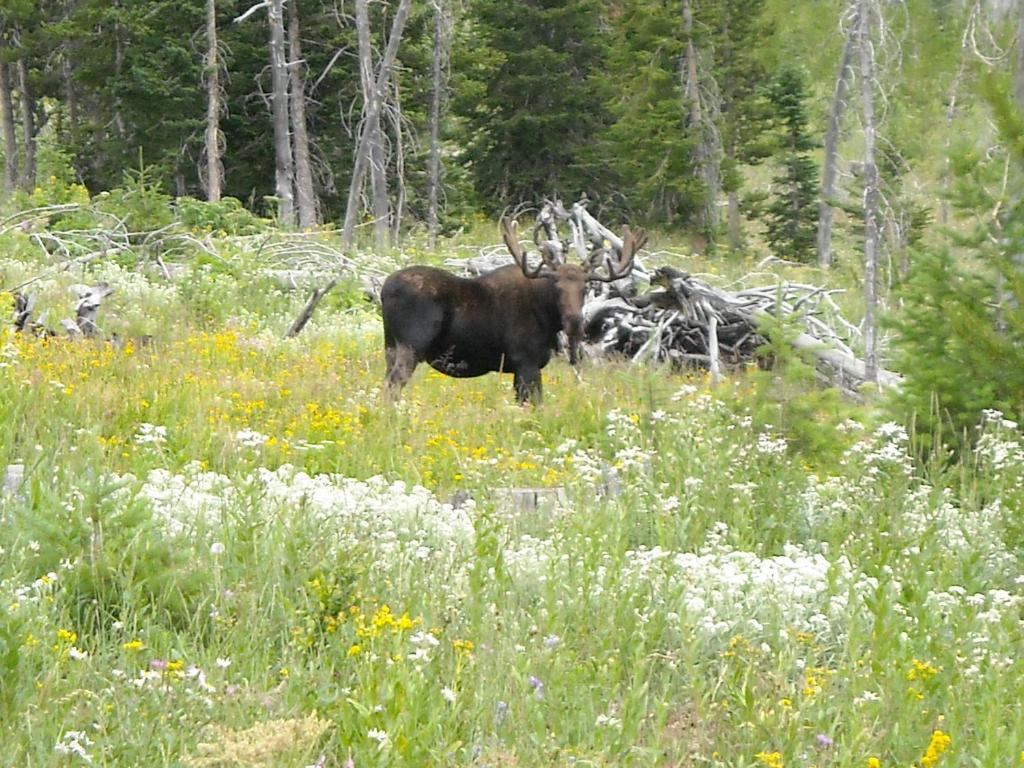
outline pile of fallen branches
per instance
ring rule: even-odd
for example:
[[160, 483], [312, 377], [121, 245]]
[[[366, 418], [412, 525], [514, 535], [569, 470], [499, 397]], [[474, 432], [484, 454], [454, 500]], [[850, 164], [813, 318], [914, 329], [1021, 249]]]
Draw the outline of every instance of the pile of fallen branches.
[[[868, 380], [864, 364], [853, 351], [860, 341], [860, 330], [843, 318], [832, 296], [842, 291], [789, 282], [728, 292], [668, 265], [649, 270], [637, 259], [631, 277], [590, 288], [584, 308], [586, 335], [595, 353], [623, 357], [637, 363], [669, 363], [678, 368], [704, 367], [716, 381], [724, 368], [770, 363], [760, 351], [775, 328], [797, 349], [813, 357], [820, 378], [852, 394]], [[622, 240], [588, 213], [581, 202], [567, 210], [559, 202], [546, 202], [538, 215], [533, 231], [534, 244], [545, 260], [569, 258], [571, 253], [584, 263], [605, 257], [614, 258], [621, 252]], [[512, 261], [503, 247], [495, 246], [468, 260], [447, 260], [446, 265], [469, 274], [479, 274]], [[896, 386], [900, 377], [883, 369], [877, 376], [881, 386]]]
[[[15, 330], [50, 336], [58, 334], [47, 322], [48, 311], [37, 312], [38, 296], [34, 289], [42, 282], [66, 272], [87, 281], [90, 264], [116, 259], [159, 279], [174, 283], [188, 276], [202, 262], [216, 263], [229, 272], [252, 270], [286, 290], [310, 290], [310, 299], [287, 332], [288, 337], [299, 334], [318, 303], [345, 274], [358, 278], [367, 296], [374, 299], [387, 272], [376, 259], [363, 254], [344, 254], [334, 237], [317, 232], [283, 232], [275, 230], [251, 235], [217, 236], [191, 231], [178, 222], [150, 230], [133, 231], [124, 219], [90, 204], [71, 203], [26, 209], [0, 218], [0, 236], [16, 231], [38, 249], [42, 268], [34, 275], [11, 285], [0, 284], [0, 292], [13, 295]], [[95, 320], [101, 301], [115, 290], [104, 282], [97, 285], [74, 284], [71, 289], [76, 296], [75, 317], [60, 320], [59, 327], [70, 336], [104, 336]]]

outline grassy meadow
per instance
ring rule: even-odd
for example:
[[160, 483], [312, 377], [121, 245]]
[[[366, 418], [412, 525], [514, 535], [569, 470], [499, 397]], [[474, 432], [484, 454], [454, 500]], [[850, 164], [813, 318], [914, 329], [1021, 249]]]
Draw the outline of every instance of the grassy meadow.
[[[990, 411], [973, 452], [945, 461], [915, 456], [905, 426], [888, 421], [882, 401], [855, 406], [767, 372], [740, 372], [713, 390], [705, 377], [599, 361], [584, 362], [578, 378], [562, 358], [546, 368], [543, 407], [516, 407], [509, 376], [453, 381], [421, 367], [398, 406], [382, 403], [383, 352], [379, 317], [354, 285], [338, 286], [297, 339], [281, 339], [306, 295], [282, 290], [254, 264], [195, 261], [176, 282], [114, 261], [54, 273], [26, 247], [0, 258], [4, 287], [44, 274], [33, 286], [56, 326], [73, 282], [108, 281], [117, 289], [100, 310], [99, 323], [117, 342], [32, 337], [0, 328], [0, 468], [23, 466], [23, 480], [0, 496], [0, 766], [471, 766], [497, 768], [572, 766], [884, 768], [1024, 765], [1024, 567], [1024, 441], [1017, 425]], [[534, 506], [515, 502], [516, 488], [556, 489]]]

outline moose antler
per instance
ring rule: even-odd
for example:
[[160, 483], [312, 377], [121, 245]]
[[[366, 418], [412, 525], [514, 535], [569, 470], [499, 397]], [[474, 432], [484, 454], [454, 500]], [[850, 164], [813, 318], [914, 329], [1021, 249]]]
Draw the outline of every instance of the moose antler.
[[530, 268], [526, 253], [523, 250], [519, 242], [516, 231], [517, 224], [514, 220], [510, 223], [508, 220], [503, 218], [501, 221], [501, 230], [504, 241], [510, 253], [525, 275], [530, 278], [535, 278], [540, 276], [545, 270], [545, 264], [542, 263], [535, 268]]
[[617, 262], [609, 262], [608, 277], [602, 276], [593, 271], [597, 265], [593, 260], [588, 267], [588, 279], [603, 282], [612, 282], [624, 278], [632, 271], [636, 254], [644, 245], [647, 240], [647, 233], [641, 229], [634, 233], [627, 226], [623, 238], [623, 245]]

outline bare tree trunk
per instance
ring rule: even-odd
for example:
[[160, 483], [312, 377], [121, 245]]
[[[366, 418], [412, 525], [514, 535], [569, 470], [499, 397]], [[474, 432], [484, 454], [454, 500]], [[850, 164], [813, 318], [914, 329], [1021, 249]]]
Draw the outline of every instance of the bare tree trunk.
[[68, 119], [68, 131], [73, 141], [77, 141], [79, 122], [79, 112], [77, 92], [72, 79], [73, 70], [68, 52], [66, 50], [62, 63], [62, 75], [65, 103], [67, 107]]
[[293, 170], [289, 124], [288, 86], [289, 79], [286, 59], [283, 0], [271, 0], [267, 10], [270, 29], [269, 45], [271, 64], [272, 86], [272, 117], [275, 153], [275, 193], [278, 199], [278, 220], [280, 225], [286, 227], [294, 226]]
[[[738, 137], [738, 129], [735, 124], [734, 105], [732, 99], [734, 87], [730, 71], [726, 70], [723, 92], [727, 95], [722, 104], [729, 126], [726, 130], [723, 142], [723, 153], [731, 168], [735, 168], [736, 164]], [[740, 210], [738, 188], [731, 188], [727, 194], [727, 216], [726, 221], [728, 249], [732, 252], [738, 252], [742, 246], [742, 224]], [[728, 27], [728, 15], [726, 14], [726, 24], [723, 30], [725, 42], [721, 55], [724, 61], [730, 61], [734, 55], [731, 37]]]
[[701, 226], [711, 235], [717, 225], [716, 202], [718, 187], [717, 170], [714, 165], [714, 152], [712, 143], [709, 139], [709, 127], [706, 123], [701, 104], [700, 85], [698, 67], [698, 56], [693, 37], [693, 16], [691, 0], [683, 0], [684, 33], [687, 39], [683, 69], [683, 91], [689, 110], [687, 125], [689, 131], [697, 133], [698, 138], [694, 151], [694, 164], [698, 174], [705, 182], [707, 189], [707, 199], [701, 211]]
[[857, 37], [860, 63], [864, 140], [864, 168], [865, 268], [865, 312], [864, 321], [865, 367], [868, 380], [876, 383], [878, 370], [876, 309], [877, 305], [877, 257], [879, 236], [877, 217], [878, 177], [875, 157], [876, 129], [874, 109], [874, 70], [873, 51], [870, 38], [871, 22], [871, 0], [858, 0]]
[[386, 216], [386, 203], [387, 199], [386, 178], [378, 170], [383, 162], [380, 129], [381, 94], [376, 91], [376, 81], [373, 70], [368, 4], [368, 0], [355, 0], [358, 49], [363, 100], [363, 111], [362, 136], [366, 142], [370, 168], [372, 195], [372, 208], [374, 216], [374, 236], [376, 250], [384, 250], [384, 238], [381, 218]]
[[401, 93], [397, 77], [394, 83], [393, 127], [395, 132], [395, 178], [397, 186], [393, 216], [391, 217], [390, 242], [393, 247], [398, 245], [400, 241], [400, 232], [406, 196], [405, 173], [405, 150], [402, 121]]
[[1018, 20], [1016, 42], [1016, 64], [1014, 72], [1014, 94], [1016, 103], [1019, 108], [1024, 109], [1024, 0], [1017, 0], [1016, 7]]
[[[77, 140], [79, 125], [79, 108], [78, 93], [74, 85], [73, 78], [74, 68], [72, 64], [72, 58], [74, 51], [70, 42], [65, 41], [62, 46], [62, 77], [70, 127], [69, 131], [73, 140]], [[77, 0], [65, 0], [65, 11], [64, 18], [68, 20], [75, 9]]]
[[846, 97], [851, 70], [852, 55], [858, 30], [859, 20], [855, 15], [848, 30], [835, 83], [827, 130], [824, 143], [824, 154], [817, 234], [817, 249], [818, 263], [821, 268], [830, 268], [832, 261], [831, 245], [832, 235], [832, 210], [831, 201], [835, 195], [839, 132], [847, 101]]
[[306, 69], [301, 50], [298, 0], [288, 0], [289, 8], [289, 20], [288, 27], [291, 88], [291, 117], [295, 166], [295, 183], [298, 214], [298, 224], [301, 229], [311, 229], [316, 227], [318, 221], [317, 210], [317, 201], [314, 190], [309, 138], [305, 110], [306, 93], [305, 88], [305, 73]]
[[951, 171], [950, 150], [953, 133], [953, 122], [955, 118], [957, 101], [959, 90], [966, 71], [968, 51], [968, 37], [965, 32], [962, 40], [960, 60], [958, 70], [951, 84], [949, 94], [947, 99], [945, 154], [941, 181], [943, 190], [948, 194], [943, 195], [940, 204], [939, 222], [943, 225], [947, 225], [949, 218], [949, 204], [948, 195], [951, 177]]
[[8, 64], [0, 58], [0, 120], [2, 128], [5, 159], [3, 189], [5, 196], [10, 195], [15, 189], [17, 183], [18, 169], [18, 153], [11, 87]]
[[430, 143], [427, 186], [428, 208], [427, 213], [428, 247], [432, 250], [436, 249], [439, 230], [439, 198], [441, 178], [440, 147], [440, 123], [441, 107], [446, 86], [444, 65], [447, 51], [445, 28], [445, 15], [444, 0], [434, 0], [435, 20], [433, 38], [432, 69], [432, 87], [430, 111]]
[[[115, 82], [121, 82], [124, 62], [124, 51], [121, 36], [121, 25], [116, 20], [113, 25], [115, 44], [114, 73]], [[123, 141], [126, 137], [126, 127], [121, 107], [122, 101], [119, 93], [115, 89], [114, 106], [114, 115], [113, 122], [117, 137]], [[115, 0], [114, 6], [119, 7], [120, 3]]]
[[384, 89], [377, 90], [373, 73], [368, 6], [367, 0], [356, 0], [356, 12], [360, 65], [362, 78], [366, 132], [369, 142], [369, 151], [375, 248], [382, 252], [386, 246], [388, 227], [388, 195], [383, 140], [380, 117], [383, 107]]
[[[376, 95], [366, 106], [366, 113], [358, 137], [342, 236], [343, 247], [351, 248], [356, 217], [359, 207], [361, 190], [367, 167], [371, 162], [370, 149], [372, 141], [368, 132], [371, 125], [377, 125], [379, 129], [383, 95], [389, 80], [404, 26], [409, 12], [410, 0], [400, 0], [392, 25], [387, 47], [380, 63], [374, 83], [369, 92]], [[362, 4], [367, 0], [357, 0], [357, 12]], [[371, 71], [367, 79], [374, 80]], [[367, 88], [364, 82], [364, 93]]]
[[35, 115], [35, 103], [28, 77], [28, 63], [23, 57], [18, 62], [19, 88], [21, 95], [21, 110], [24, 156], [24, 163], [22, 169], [21, 186], [24, 191], [31, 193], [36, 183], [36, 138]]
[[221, 158], [219, 120], [221, 108], [220, 101], [220, 91], [217, 25], [216, 20], [216, 0], [207, 0], [207, 22], [206, 31], [207, 53], [205, 65], [207, 81], [207, 118], [205, 136], [207, 201], [216, 202], [220, 200], [223, 174]]

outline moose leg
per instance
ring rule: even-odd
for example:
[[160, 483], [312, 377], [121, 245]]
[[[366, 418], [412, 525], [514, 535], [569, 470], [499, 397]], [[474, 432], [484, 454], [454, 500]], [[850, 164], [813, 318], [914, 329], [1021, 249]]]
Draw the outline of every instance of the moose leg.
[[539, 368], [529, 368], [527, 369], [518, 369], [514, 374], [514, 385], [517, 397], [521, 405], [529, 401], [536, 405], [540, 405], [542, 401], [542, 395], [541, 376]]
[[403, 344], [398, 344], [386, 347], [386, 384], [389, 397], [396, 398], [401, 389], [408, 383], [418, 363], [414, 349], [410, 346]]

